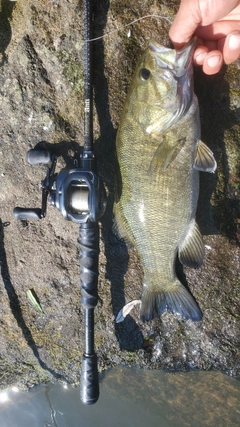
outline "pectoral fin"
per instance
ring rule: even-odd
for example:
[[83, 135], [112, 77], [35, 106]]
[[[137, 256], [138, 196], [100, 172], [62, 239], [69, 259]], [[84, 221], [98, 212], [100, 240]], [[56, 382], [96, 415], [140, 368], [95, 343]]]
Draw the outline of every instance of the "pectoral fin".
[[195, 221], [192, 221], [188, 231], [183, 241], [179, 247], [179, 259], [183, 265], [193, 268], [198, 268], [202, 265], [205, 253], [204, 243], [203, 242], [201, 233], [198, 226]]
[[215, 172], [217, 165], [212, 151], [201, 141], [199, 141], [197, 148], [196, 158], [194, 164], [194, 168], [201, 171], [210, 172]]
[[175, 141], [172, 145], [168, 145], [166, 140], [165, 137], [158, 147], [154, 155], [150, 164], [149, 171], [150, 173], [154, 173], [158, 170], [160, 170], [164, 172], [167, 168], [175, 159], [182, 148], [186, 140], [186, 138], [185, 137]]

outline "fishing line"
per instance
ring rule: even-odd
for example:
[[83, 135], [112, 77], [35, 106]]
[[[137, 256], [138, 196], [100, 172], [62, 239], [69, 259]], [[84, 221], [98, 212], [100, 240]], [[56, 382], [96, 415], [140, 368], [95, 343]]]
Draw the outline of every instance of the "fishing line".
[[151, 15], [146, 15], [142, 17], [138, 18], [134, 20], [129, 23], [122, 26], [118, 29], [110, 31], [103, 35], [98, 37], [86, 40], [84, 41], [88, 42], [91, 42], [99, 40], [112, 34], [115, 33], [119, 32], [132, 25], [144, 19], [149, 18], [156, 18], [165, 20], [170, 24], [172, 24], [173, 20], [165, 16], [150, 14]]

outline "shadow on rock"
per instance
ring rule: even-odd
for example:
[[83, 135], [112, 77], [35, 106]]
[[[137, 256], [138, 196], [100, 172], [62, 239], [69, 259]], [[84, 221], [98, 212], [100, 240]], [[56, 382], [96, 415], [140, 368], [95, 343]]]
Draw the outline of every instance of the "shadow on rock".
[[[240, 211], [239, 201], [234, 190], [231, 185], [229, 171], [229, 159], [226, 149], [226, 130], [230, 129], [239, 122], [239, 109], [234, 110], [230, 109], [229, 84], [225, 77], [226, 67], [217, 75], [211, 76], [207, 76], [200, 69], [195, 70], [195, 92], [198, 98], [200, 107], [200, 114], [202, 133], [202, 139], [213, 152], [217, 162], [217, 170], [215, 174], [203, 173], [200, 174], [200, 192], [197, 215], [197, 219], [203, 234], [213, 234], [224, 233], [229, 238], [237, 241], [237, 223], [236, 218], [239, 217]], [[213, 206], [209, 203], [212, 197]]]
[[[117, 163], [116, 164], [115, 145], [116, 131], [113, 127], [109, 110], [108, 89], [108, 85], [107, 80], [104, 74], [104, 47], [102, 39], [93, 42], [93, 48], [94, 72], [93, 77], [94, 85], [95, 101], [100, 127], [100, 137], [95, 143], [95, 150], [98, 160], [98, 170], [108, 189], [108, 199], [106, 212], [102, 219], [103, 231], [103, 237], [105, 244], [105, 253], [107, 260], [106, 270], [107, 276], [111, 283], [111, 295], [113, 311], [115, 318], [121, 308], [125, 305], [124, 288], [124, 276], [127, 270], [129, 257], [126, 244], [116, 239], [112, 238], [113, 212], [113, 208], [115, 189], [115, 179]], [[140, 348], [143, 342], [143, 336], [136, 322], [129, 316], [123, 323], [115, 325], [115, 332], [121, 349], [132, 351]], [[103, 35], [104, 29], [106, 24], [109, 5], [109, 1], [93, 1], [93, 11], [95, 16], [93, 37], [99, 37]]]
[[0, 258], [1, 272], [2, 278], [9, 300], [10, 308], [19, 328], [20, 328], [28, 346], [30, 347], [34, 355], [38, 361], [41, 368], [49, 372], [54, 378], [58, 379], [60, 378], [66, 380], [62, 375], [58, 374], [46, 365], [44, 361], [40, 357], [37, 347], [30, 330], [26, 324], [23, 316], [19, 299], [11, 280], [7, 262], [6, 254], [4, 244], [4, 227], [8, 225], [7, 223], [3, 223], [0, 218]]
[[7, 61], [7, 57], [5, 53], [6, 50], [11, 40], [12, 34], [11, 26], [9, 21], [11, 18], [13, 9], [14, 9], [16, 3], [8, 0], [3, 0], [1, 1], [0, 22], [0, 56], [1, 54], [0, 62], [0, 66], [1, 66]]

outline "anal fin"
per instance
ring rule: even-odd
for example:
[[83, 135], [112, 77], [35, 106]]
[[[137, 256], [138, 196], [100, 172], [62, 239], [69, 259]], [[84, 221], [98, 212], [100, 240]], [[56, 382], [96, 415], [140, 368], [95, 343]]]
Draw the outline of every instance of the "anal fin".
[[212, 151], [208, 148], [206, 144], [205, 144], [201, 141], [199, 141], [197, 148], [196, 158], [195, 159], [193, 167], [198, 170], [212, 173], [216, 171], [217, 164]]
[[205, 249], [201, 233], [197, 224], [194, 219], [190, 224], [190, 226], [186, 235], [179, 247], [179, 259], [182, 264], [192, 268], [198, 268], [202, 265], [205, 253]]

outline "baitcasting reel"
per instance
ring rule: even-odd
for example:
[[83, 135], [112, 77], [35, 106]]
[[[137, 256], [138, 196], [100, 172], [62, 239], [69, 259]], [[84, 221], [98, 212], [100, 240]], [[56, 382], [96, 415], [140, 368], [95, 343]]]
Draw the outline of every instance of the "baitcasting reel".
[[46, 217], [47, 203], [48, 198], [50, 205], [56, 207], [62, 214], [64, 219], [81, 224], [87, 222], [97, 223], [99, 219], [103, 214], [106, 206], [106, 200], [104, 188], [100, 179], [93, 170], [95, 169], [95, 159], [93, 154], [84, 150], [83, 154], [80, 158], [80, 167], [72, 168], [64, 168], [57, 174], [55, 171], [57, 160], [57, 156], [44, 149], [31, 149], [27, 154], [27, 160], [31, 165], [46, 164], [52, 164], [47, 169], [46, 177], [42, 182], [42, 208], [24, 208], [16, 207], [13, 212], [14, 216], [17, 220], [38, 220]]

